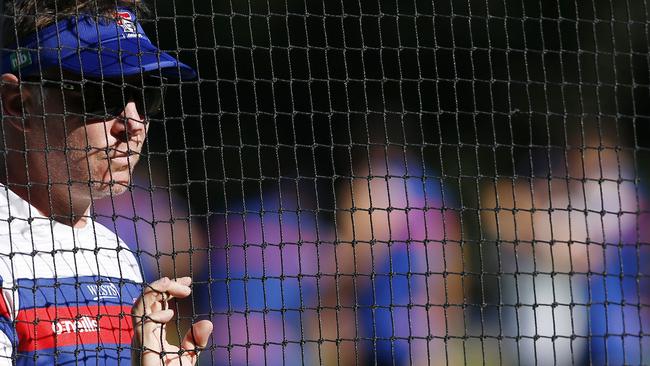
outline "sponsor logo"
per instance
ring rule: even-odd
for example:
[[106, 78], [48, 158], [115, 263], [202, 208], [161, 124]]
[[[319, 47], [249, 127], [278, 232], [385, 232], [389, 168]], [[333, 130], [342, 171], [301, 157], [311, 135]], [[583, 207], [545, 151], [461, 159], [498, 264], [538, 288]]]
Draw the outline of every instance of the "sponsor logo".
[[96, 284], [86, 285], [86, 288], [92, 297], [93, 295], [92, 300], [97, 301], [107, 299], [119, 299], [120, 297], [119, 288], [114, 284], [109, 282], [107, 283], [103, 283], [99, 285]]
[[116, 19], [116, 23], [123, 29], [124, 33], [137, 33], [137, 28], [130, 13], [128, 12], [123, 12], [119, 11], [115, 13]]
[[16, 51], [10, 55], [10, 59], [12, 71], [16, 71], [24, 67], [32, 64], [32, 61], [30, 53], [26, 51]]
[[98, 321], [87, 316], [84, 316], [77, 320], [67, 320], [54, 322], [52, 325], [52, 331], [57, 335], [72, 333], [81, 333], [97, 331], [98, 327]]

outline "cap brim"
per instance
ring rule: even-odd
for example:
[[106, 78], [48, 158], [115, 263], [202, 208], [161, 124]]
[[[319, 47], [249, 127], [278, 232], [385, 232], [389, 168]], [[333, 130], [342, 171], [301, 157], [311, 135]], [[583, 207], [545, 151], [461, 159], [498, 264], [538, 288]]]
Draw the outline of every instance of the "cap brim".
[[159, 74], [165, 77], [183, 80], [191, 80], [197, 77], [196, 72], [190, 67], [177, 60], [167, 53], [161, 51], [151, 43], [148, 39], [139, 37], [121, 38], [102, 42], [101, 49], [87, 48], [79, 48], [78, 52], [61, 59], [61, 67], [85, 77], [106, 78], [115, 78], [146, 73]]

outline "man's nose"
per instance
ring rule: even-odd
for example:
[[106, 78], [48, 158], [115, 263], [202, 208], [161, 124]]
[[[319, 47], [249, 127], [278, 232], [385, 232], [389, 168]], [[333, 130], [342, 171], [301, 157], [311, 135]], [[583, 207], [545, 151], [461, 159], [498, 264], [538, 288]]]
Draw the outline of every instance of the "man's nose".
[[117, 117], [112, 126], [111, 131], [114, 136], [123, 141], [127, 141], [145, 134], [146, 130], [146, 123], [143, 117], [139, 113], [134, 102], [133, 101], [127, 103], [121, 115]]

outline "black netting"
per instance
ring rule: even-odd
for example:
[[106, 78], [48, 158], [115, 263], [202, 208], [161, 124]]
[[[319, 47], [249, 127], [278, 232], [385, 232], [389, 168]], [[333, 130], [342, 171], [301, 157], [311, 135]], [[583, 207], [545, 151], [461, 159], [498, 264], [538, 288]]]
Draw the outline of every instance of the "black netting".
[[[177, 346], [192, 323], [208, 319], [215, 325], [198, 361], [200, 365], [611, 364], [640, 365], [650, 363], [650, 188], [648, 181], [650, 121], [649, 6], [643, 1], [446, 0], [442, 1], [310, 1], [304, 0], [148, 1], [149, 13], [140, 8], [130, 15], [101, 9], [132, 8], [137, 1], [5, 1], [3, 67], [2, 94], [4, 143], [0, 211], [0, 265], [4, 302], [0, 302], [0, 345], [8, 343], [6, 357], [19, 363], [127, 363], [132, 351], [155, 346], [130, 341], [147, 322], [130, 316], [131, 305], [157, 278], [193, 278], [189, 299], [171, 301], [176, 316], [166, 325], [168, 342]], [[70, 39], [65, 27], [49, 34], [55, 42], [49, 44], [38, 21], [45, 14], [52, 19], [75, 19], [70, 28], [92, 25]], [[160, 50], [148, 48], [131, 23], [138, 24]], [[110, 27], [118, 32], [122, 43], [111, 44]], [[104, 44], [83, 43], [101, 33]], [[195, 345], [182, 344], [186, 355], [194, 355]], [[38, 41], [27, 38], [38, 26]]]

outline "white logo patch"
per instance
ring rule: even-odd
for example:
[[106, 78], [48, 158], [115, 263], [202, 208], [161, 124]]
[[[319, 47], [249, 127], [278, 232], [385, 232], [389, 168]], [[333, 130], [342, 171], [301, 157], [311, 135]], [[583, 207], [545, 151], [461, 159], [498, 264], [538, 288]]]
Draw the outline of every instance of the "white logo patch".
[[89, 285], [86, 285], [86, 289], [90, 292], [93, 297], [92, 300], [96, 301], [104, 299], [119, 299], [120, 297], [119, 290], [115, 284], [108, 282], [109, 283], [104, 283], [100, 285], [93, 284]]

